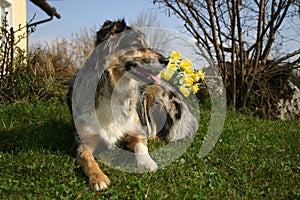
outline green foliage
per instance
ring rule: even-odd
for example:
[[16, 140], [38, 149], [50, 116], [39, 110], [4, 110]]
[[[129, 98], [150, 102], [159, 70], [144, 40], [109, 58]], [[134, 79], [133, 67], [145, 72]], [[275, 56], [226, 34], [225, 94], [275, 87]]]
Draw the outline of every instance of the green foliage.
[[[294, 120], [280, 121], [270, 121], [229, 112], [225, 124], [221, 138], [211, 153], [203, 159], [198, 158], [203, 136], [209, 127], [210, 114], [209, 110], [202, 110], [198, 134], [189, 149], [176, 161], [170, 165], [153, 173], [134, 174], [121, 172], [100, 164], [101, 168], [111, 179], [111, 185], [108, 190], [96, 192], [89, 189], [87, 179], [78, 167], [74, 158], [71, 154], [73, 143], [72, 128], [67, 106], [60, 106], [42, 102], [38, 102], [31, 104], [0, 104], [0, 199], [296, 199], [300, 199], [299, 142], [299, 122]], [[150, 152], [153, 148], [166, 144], [158, 141], [150, 141]]]
[[35, 52], [31, 57], [27, 58], [27, 54], [25, 50], [21, 49], [18, 45], [21, 40], [25, 39], [26, 35], [15, 38], [16, 33], [26, 29], [26, 26], [22, 27], [21, 26], [16, 30], [8, 26], [6, 18], [4, 18], [3, 24], [0, 28], [0, 36], [1, 40], [0, 57], [0, 102], [9, 102], [11, 103], [20, 101], [29, 102], [40, 100], [45, 100], [60, 103], [64, 102], [64, 99], [66, 87], [63, 82], [57, 80], [55, 75], [56, 71], [49, 67], [46, 62], [40, 58], [45, 58], [45, 55], [41, 54], [44, 52]]
[[2, 76], [0, 80], [1, 84], [1, 95], [0, 102], [8, 102], [12, 103], [17, 101], [32, 102], [39, 100], [44, 100], [63, 103], [64, 99], [66, 87], [63, 83], [55, 80], [53, 76], [53, 72], [39, 69], [34, 66], [36, 61], [32, 60], [28, 60], [26, 63], [26, 57], [23, 55], [19, 55], [18, 60], [23, 62], [15, 62], [14, 69], [10, 74]]

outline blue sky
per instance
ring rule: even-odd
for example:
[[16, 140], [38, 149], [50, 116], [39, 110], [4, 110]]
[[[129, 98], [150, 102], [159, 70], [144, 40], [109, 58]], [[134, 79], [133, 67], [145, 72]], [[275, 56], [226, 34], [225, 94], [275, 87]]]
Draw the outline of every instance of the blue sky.
[[[31, 45], [45, 41], [50, 41], [58, 37], [62, 37], [69, 38], [73, 32], [74, 34], [82, 28], [100, 27], [105, 20], [109, 19], [113, 20], [121, 18], [125, 18], [128, 22], [132, 22], [143, 12], [156, 12], [160, 21], [168, 27], [171, 28], [179, 27], [180, 23], [174, 16], [167, 17], [162, 9], [158, 9], [158, 5], [153, 5], [152, 0], [48, 0], [49, 4], [55, 7], [57, 11], [61, 14], [61, 19], [54, 18], [52, 21], [36, 26], [36, 31], [29, 36], [29, 45]], [[34, 22], [44, 19], [49, 18], [45, 13], [31, 2], [27, 0], [27, 21], [30, 20], [35, 13], [36, 15]]]
[[[152, 0], [47, 0], [50, 5], [54, 6], [61, 15], [61, 19], [57, 19], [55, 18], [51, 21], [37, 26], [36, 31], [29, 36], [29, 46], [33, 46], [35, 44], [41, 43], [63, 37], [66, 38], [70, 38], [72, 33], [75, 33], [79, 31], [83, 28], [87, 28], [100, 27], [104, 21], [108, 19], [113, 20], [121, 18], [125, 18], [129, 22], [134, 22], [139, 15], [144, 12], [155, 12], [161, 23], [165, 28], [169, 28], [175, 31], [182, 31], [183, 22], [172, 15], [169, 18], [165, 13], [163, 9], [158, 9], [158, 5], [153, 5]], [[299, 28], [291, 29], [288, 23], [287, 25], [285, 34], [292, 40], [288, 42], [283, 42], [283, 48], [289, 51], [294, 50], [299, 48], [300, 37]], [[43, 11], [28, 0], [27, 0], [27, 20], [30, 20], [35, 13], [36, 13], [35, 21], [50, 18]], [[295, 23], [300, 25], [300, 18], [298, 18]]]

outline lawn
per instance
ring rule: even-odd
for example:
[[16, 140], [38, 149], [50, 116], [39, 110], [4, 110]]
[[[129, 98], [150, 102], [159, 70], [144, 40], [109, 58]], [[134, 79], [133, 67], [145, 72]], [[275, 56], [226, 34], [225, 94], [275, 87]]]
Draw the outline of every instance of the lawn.
[[[207, 130], [210, 118], [210, 111], [203, 109], [201, 113], [201, 121], [198, 133], [190, 148], [179, 159], [168, 166], [153, 173], [126, 173], [113, 169], [108, 166], [101, 165], [102, 169], [111, 178], [111, 185], [108, 190], [97, 192], [88, 189], [88, 180], [77, 165], [73, 154], [73, 129], [70, 122], [70, 116], [66, 105], [52, 105], [48, 103], [39, 102], [31, 104], [0, 104], [0, 199], [300, 199], [300, 125], [298, 120], [278, 121], [263, 120], [258, 118], [228, 112], [222, 134], [214, 149], [204, 159], [199, 159], [199, 151], [203, 137]], [[149, 148], [156, 145], [151, 143]]]

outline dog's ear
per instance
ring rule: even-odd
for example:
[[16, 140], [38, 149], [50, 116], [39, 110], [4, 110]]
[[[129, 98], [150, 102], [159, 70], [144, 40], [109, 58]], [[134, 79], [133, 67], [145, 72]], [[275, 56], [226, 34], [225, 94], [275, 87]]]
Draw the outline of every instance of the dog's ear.
[[126, 30], [130, 30], [132, 28], [128, 26], [127, 26], [125, 21], [124, 19], [113, 22], [108, 20], [105, 22], [104, 23], [101, 28], [97, 33], [96, 43], [95, 41], [96, 46], [100, 43], [109, 38], [113, 36]]
[[132, 28], [128, 26], [127, 27], [125, 20], [126, 19], [122, 19], [116, 22], [115, 23], [115, 27], [112, 33], [113, 35], [116, 34], [120, 33], [126, 30], [130, 30]]
[[108, 20], [106, 21], [105, 21], [101, 28], [97, 33], [95, 45], [97, 46], [100, 43], [108, 38], [111, 33], [112, 29], [113, 31], [114, 26], [114, 22]]

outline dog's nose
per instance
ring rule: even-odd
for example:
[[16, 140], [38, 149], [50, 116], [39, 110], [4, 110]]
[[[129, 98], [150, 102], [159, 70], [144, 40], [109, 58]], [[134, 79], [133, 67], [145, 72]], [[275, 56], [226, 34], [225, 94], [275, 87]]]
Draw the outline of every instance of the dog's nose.
[[169, 62], [169, 58], [165, 58], [164, 56], [160, 56], [159, 61], [161, 64], [167, 65]]

